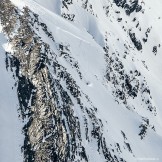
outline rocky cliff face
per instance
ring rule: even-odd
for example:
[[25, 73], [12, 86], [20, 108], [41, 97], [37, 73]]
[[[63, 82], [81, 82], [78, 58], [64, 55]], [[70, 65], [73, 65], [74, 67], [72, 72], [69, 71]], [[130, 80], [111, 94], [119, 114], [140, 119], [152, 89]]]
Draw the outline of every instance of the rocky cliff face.
[[[157, 60], [155, 58], [153, 66], [151, 60], [158, 55], [161, 59], [160, 52], [161, 50], [160, 45], [161, 37], [157, 37], [158, 41], [154, 40], [152, 44], [150, 39], [154, 39], [154, 24], [148, 26], [144, 26], [141, 21], [146, 19], [147, 15], [147, 9], [142, 1], [135, 0], [130, 2], [126, 0], [103, 1], [77, 0], [47, 1], [51, 4], [58, 5], [58, 11], [49, 9], [50, 6], [41, 6], [44, 2], [40, 0], [15, 1], [3, 0], [0, 3], [0, 19], [3, 32], [11, 48], [6, 51], [6, 69], [12, 71], [19, 104], [19, 115], [24, 125], [22, 129], [24, 137], [24, 142], [22, 145], [22, 152], [25, 162], [76, 162], [109, 161], [113, 162], [130, 161], [135, 161], [141, 158], [151, 158], [160, 159], [161, 156], [159, 151], [162, 146], [162, 141], [160, 99], [157, 95], [162, 96], [161, 91], [154, 91], [155, 83], [151, 82], [150, 75], [156, 71], [155, 65]], [[155, 77], [158, 85], [160, 85], [162, 76], [158, 76], [162, 73], [155, 73]], [[150, 72], [148, 67], [147, 62], [150, 66]], [[155, 140], [160, 141], [155, 144]], [[142, 152], [137, 149], [141, 148]]]

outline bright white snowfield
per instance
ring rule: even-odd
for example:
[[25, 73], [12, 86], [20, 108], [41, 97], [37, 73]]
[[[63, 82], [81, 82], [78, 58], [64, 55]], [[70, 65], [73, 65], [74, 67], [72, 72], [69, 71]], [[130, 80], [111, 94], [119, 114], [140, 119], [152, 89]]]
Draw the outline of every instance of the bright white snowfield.
[[[162, 162], [162, 31], [162, 0], [54, 0], [10, 0], [17, 9], [19, 15], [23, 15], [23, 7], [27, 6], [30, 11], [31, 19], [26, 20], [31, 22], [35, 20], [34, 13], [38, 16], [37, 20], [39, 23], [30, 26], [33, 33], [33, 45], [30, 49], [22, 40], [20, 49], [25, 51], [24, 58], [31, 54], [32, 48], [35, 44], [34, 38], [39, 38], [41, 43], [40, 52], [35, 57], [34, 53], [29, 60], [19, 59], [21, 55], [16, 55], [16, 49], [13, 44], [9, 40], [19, 33], [18, 27], [21, 24], [18, 19], [16, 24], [9, 37], [3, 29], [5, 25], [0, 25], [0, 134], [0, 162], [110, 162], [154, 162], [152, 161]], [[61, 114], [61, 128], [59, 128], [54, 118], [51, 123], [46, 116], [50, 117], [58, 110]], [[18, 74], [15, 66], [10, 69], [11, 63], [6, 63], [6, 52], [12, 60], [14, 56], [19, 62]], [[47, 131], [40, 123], [46, 121], [58, 129], [50, 132], [53, 128]], [[53, 148], [48, 147], [49, 151], [45, 152], [44, 146], [50, 141], [56, 141], [53, 145], [58, 141], [60, 142]], [[24, 102], [27, 102], [24, 113], [26, 115], [22, 120], [20, 108], [24, 96]], [[56, 104], [54, 106], [57, 110], [51, 112], [51, 108], [48, 104], [52, 102]], [[23, 86], [20, 88], [20, 81], [23, 77], [24, 84], [28, 83], [30, 87]], [[34, 72], [33, 61], [35, 59], [37, 68]], [[69, 81], [62, 77], [66, 71]], [[76, 137], [73, 136], [73, 131], [79, 124], [79, 128], [75, 130]], [[27, 64], [29, 69], [26, 71], [22, 68]], [[78, 96], [72, 93], [80, 91]], [[69, 148], [69, 154], [65, 154], [67, 148]], [[42, 61], [39, 65], [38, 61], [38, 57]], [[32, 96], [38, 92], [36, 96], [32, 100]], [[44, 98], [38, 98], [45, 93]], [[36, 126], [32, 126], [39, 120], [40, 120]], [[40, 113], [40, 116], [31, 116]], [[64, 132], [56, 134], [55, 131]], [[22, 92], [23, 98], [19, 97]], [[58, 63], [60, 67], [55, 68]], [[35, 79], [43, 77], [42, 80]], [[23, 127], [27, 124], [25, 131]], [[30, 98], [26, 97], [30, 93]], [[45, 159], [44, 155], [49, 157]], [[69, 109], [66, 104], [70, 105]]]

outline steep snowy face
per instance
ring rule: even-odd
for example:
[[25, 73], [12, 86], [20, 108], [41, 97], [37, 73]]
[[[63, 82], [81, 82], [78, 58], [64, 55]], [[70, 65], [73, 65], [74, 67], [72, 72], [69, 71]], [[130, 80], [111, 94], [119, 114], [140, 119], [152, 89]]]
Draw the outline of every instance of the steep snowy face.
[[[143, 159], [147, 161], [152, 160], [161, 161], [162, 157], [161, 153], [162, 149], [162, 112], [161, 108], [162, 86], [162, 66], [161, 62], [162, 56], [162, 52], [161, 45], [162, 37], [159, 33], [162, 26], [161, 11], [162, 4], [160, 0], [153, 1], [131, 0], [30, 0], [1, 0], [0, 5], [0, 20], [3, 32], [9, 44], [5, 46], [6, 56], [4, 62], [8, 71], [12, 73], [15, 83], [12, 83], [17, 92], [15, 102], [19, 101], [19, 106], [18, 113], [23, 124], [22, 130], [24, 138], [22, 149], [23, 161], [28, 162], [103, 162], [107, 161], [116, 162], [135, 162]], [[22, 162], [22, 158], [18, 158], [17, 162]], [[11, 145], [10, 140], [7, 145]], [[9, 159], [7, 162], [13, 161]]]

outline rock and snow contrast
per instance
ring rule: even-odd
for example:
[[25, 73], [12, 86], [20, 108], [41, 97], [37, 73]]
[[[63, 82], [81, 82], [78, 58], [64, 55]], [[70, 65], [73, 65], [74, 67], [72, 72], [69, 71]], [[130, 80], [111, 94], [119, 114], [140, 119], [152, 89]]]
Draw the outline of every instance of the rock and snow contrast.
[[0, 162], [115, 162], [162, 161], [162, 32], [162, 4], [161, 0], [0, 0], [0, 75]]

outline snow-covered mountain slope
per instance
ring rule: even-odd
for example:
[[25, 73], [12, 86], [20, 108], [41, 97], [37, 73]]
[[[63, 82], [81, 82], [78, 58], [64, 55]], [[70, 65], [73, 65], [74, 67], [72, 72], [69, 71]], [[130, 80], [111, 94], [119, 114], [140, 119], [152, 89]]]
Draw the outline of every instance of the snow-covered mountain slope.
[[21, 130], [23, 125], [22, 125], [20, 120], [18, 118], [17, 107], [18, 109], [18, 101], [16, 91], [16, 89], [12, 87], [14, 87], [14, 80], [12, 77], [12, 73], [6, 70], [6, 68], [5, 57], [6, 57], [4, 49], [2, 47], [6, 48], [7, 46], [7, 41], [2, 33], [0, 33], [0, 45], [1, 43], [0, 50], [1, 55], [0, 60], [0, 69], [1, 67], [0, 74], [0, 124], [0, 161], [2, 162], [19, 161], [23, 161], [23, 159], [21, 153], [21, 146], [23, 142], [23, 137], [22, 132]]
[[[4, 36], [0, 35], [2, 56], [1, 57], [1, 75], [5, 76], [0, 82], [2, 87], [1, 94], [0, 107], [2, 114], [2, 120], [0, 140], [3, 141], [0, 150], [2, 162], [13, 162], [12, 151], [15, 146], [16, 162], [104, 162], [108, 161], [115, 162], [134, 162], [143, 160], [148, 161], [162, 161], [162, 110], [161, 106], [162, 102], [162, 66], [161, 62], [162, 58], [162, 36], [159, 34], [162, 27], [162, 4], [160, 0], [150, 0], [148, 1], [136, 0], [28, 0], [1, 0], [0, 5], [0, 18], [2, 29]], [[10, 138], [5, 142], [5, 136], [12, 136], [15, 140]], [[16, 109], [17, 102], [19, 107], [16, 115]], [[11, 135], [11, 126], [15, 135]], [[22, 151], [23, 160], [19, 152]], [[6, 92], [6, 88], [11, 94]], [[7, 98], [11, 99], [10, 103]], [[16, 141], [14, 145], [12, 141]], [[17, 118], [18, 114], [20, 119]]]

